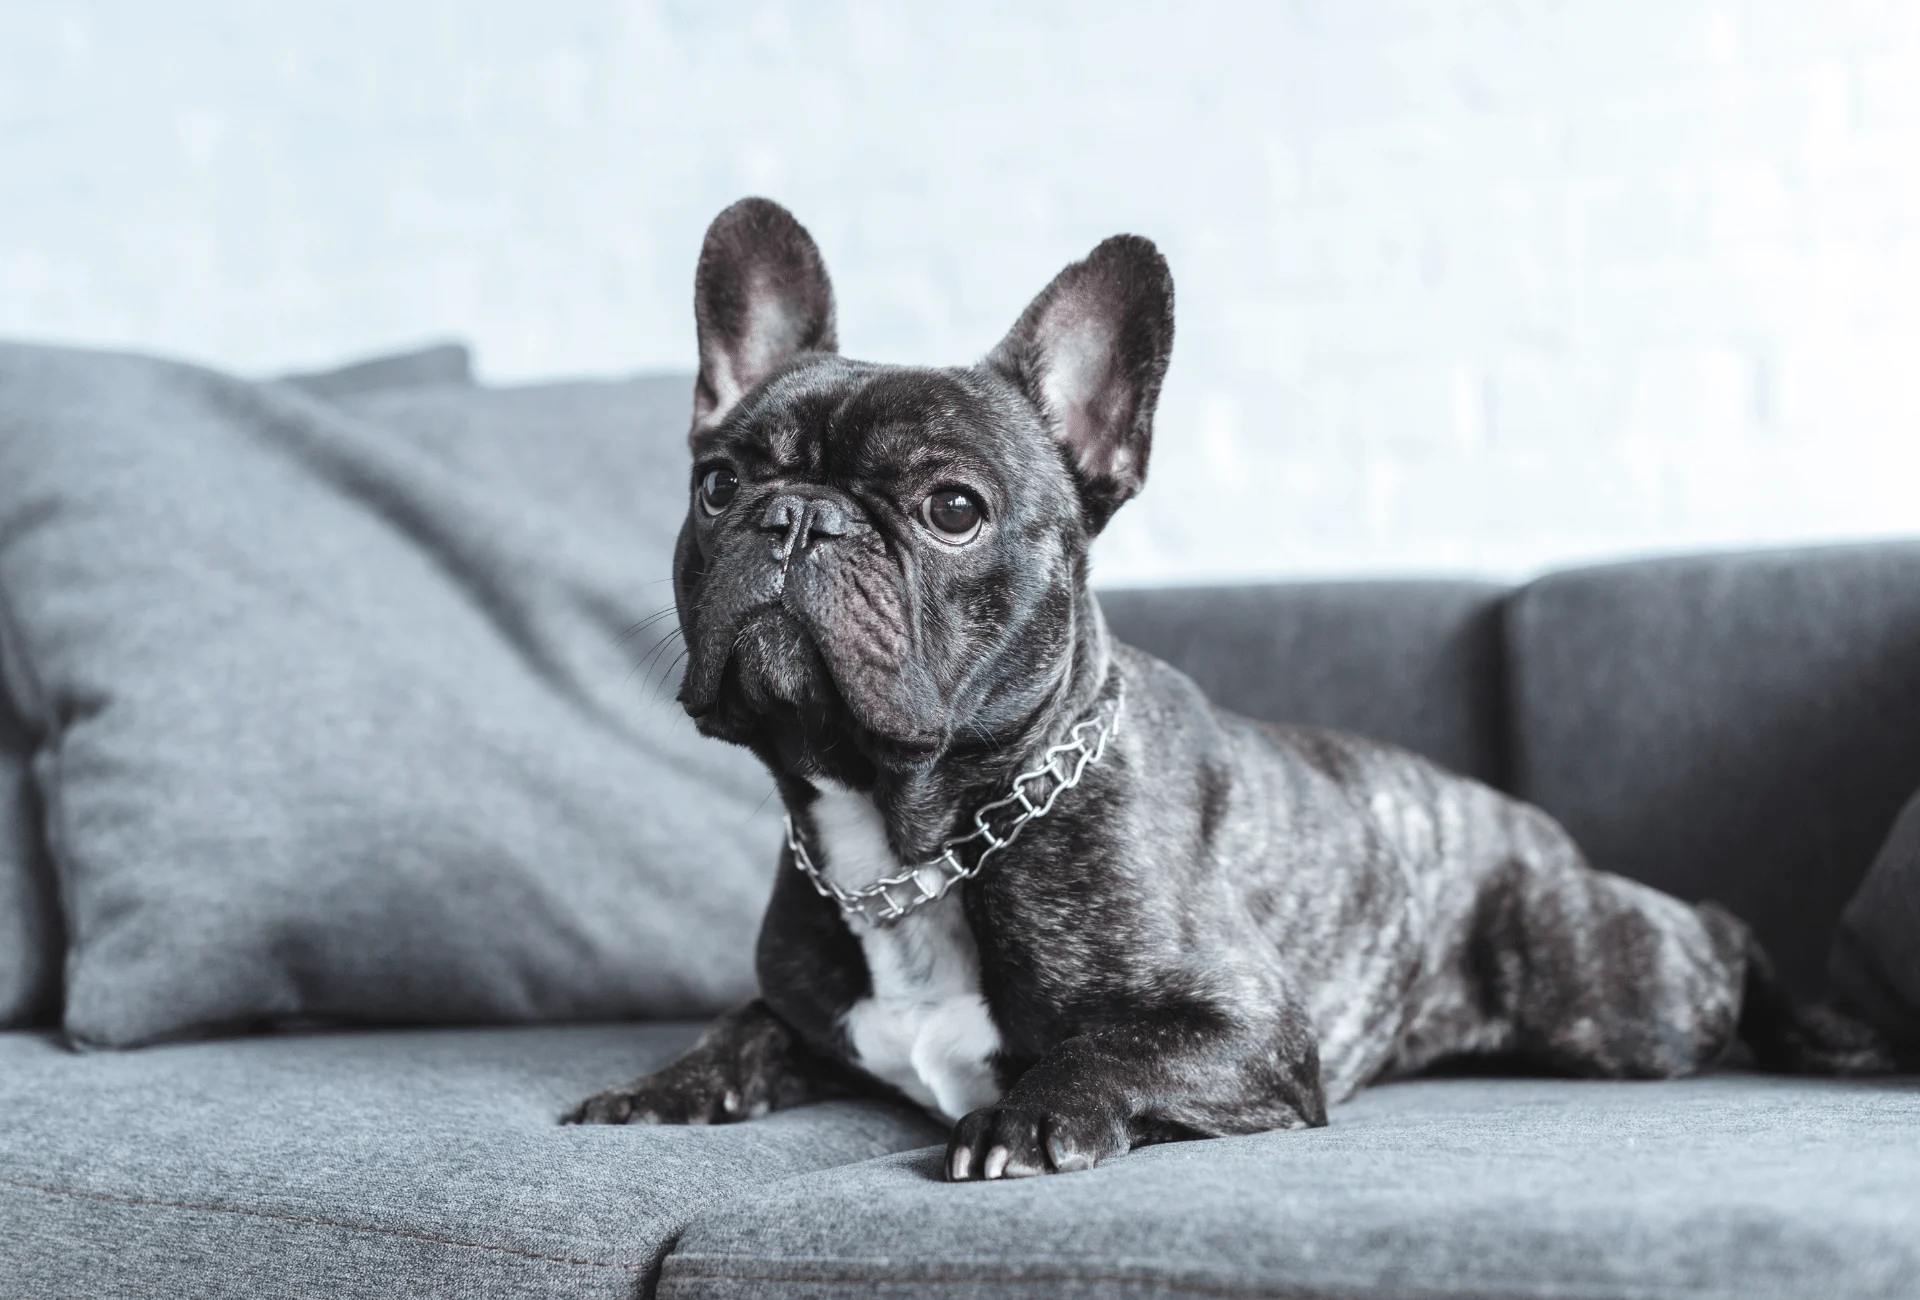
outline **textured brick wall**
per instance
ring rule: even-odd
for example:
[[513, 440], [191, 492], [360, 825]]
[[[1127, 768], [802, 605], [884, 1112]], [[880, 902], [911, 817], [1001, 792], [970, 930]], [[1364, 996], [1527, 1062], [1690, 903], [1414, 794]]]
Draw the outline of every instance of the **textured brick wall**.
[[730, 198], [757, 190], [788, 201], [819, 236], [838, 279], [847, 349], [881, 359], [948, 362], [983, 352], [1052, 271], [1115, 229], [1151, 234], [1171, 256], [1181, 293], [1180, 333], [1149, 495], [1121, 516], [1100, 557], [1107, 578], [1428, 569], [1517, 573], [1572, 559], [1667, 548], [1920, 531], [1920, 4], [1798, 0], [1226, 4], [933, 6], [548, 3], [111, 4], [13, 0], [0, 8], [0, 332], [155, 347], [253, 371], [309, 363], [430, 335], [466, 335], [493, 379], [687, 365], [690, 268], [704, 221]]

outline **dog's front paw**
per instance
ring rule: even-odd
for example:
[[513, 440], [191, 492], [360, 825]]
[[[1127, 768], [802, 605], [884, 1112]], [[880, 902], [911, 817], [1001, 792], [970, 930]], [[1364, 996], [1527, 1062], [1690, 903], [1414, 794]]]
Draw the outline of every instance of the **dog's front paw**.
[[654, 1074], [592, 1096], [562, 1117], [562, 1124], [712, 1124], [732, 1122], [766, 1113], [766, 1102], [751, 1097], [717, 1068], [681, 1061]]
[[1083, 1170], [1131, 1148], [1124, 1124], [1097, 1109], [1005, 1101], [970, 1112], [956, 1126], [948, 1148], [946, 1170], [949, 1181], [987, 1180]]

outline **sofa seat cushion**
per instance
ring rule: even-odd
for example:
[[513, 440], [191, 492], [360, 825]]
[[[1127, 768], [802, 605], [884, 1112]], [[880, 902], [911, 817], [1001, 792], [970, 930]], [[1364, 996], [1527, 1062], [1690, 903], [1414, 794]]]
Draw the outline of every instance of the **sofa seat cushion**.
[[712, 1128], [560, 1127], [555, 1117], [585, 1094], [661, 1063], [693, 1039], [697, 1025], [658, 1024], [273, 1036], [153, 1048], [129, 1053], [75, 1055], [46, 1034], [0, 1034], [0, 1294], [28, 1296], [638, 1296], [669, 1241], [697, 1210], [746, 1188], [939, 1140], [939, 1130], [912, 1111], [874, 1104], [841, 1103], [789, 1112], [756, 1123]]
[[958, 1186], [939, 1181], [939, 1150], [898, 1155], [769, 1187], [696, 1220], [663, 1264], [661, 1297], [941, 1296], [945, 1299], [1036, 1295], [1753, 1297], [1920, 1295], [1920, 1081], [1837, 1082], [1726, 1074], [1667, 1084], [1453, 1078], [1388, 1085], [1363, 1093], [1320, 1130], [1149, 1147], [1083, 1174]]

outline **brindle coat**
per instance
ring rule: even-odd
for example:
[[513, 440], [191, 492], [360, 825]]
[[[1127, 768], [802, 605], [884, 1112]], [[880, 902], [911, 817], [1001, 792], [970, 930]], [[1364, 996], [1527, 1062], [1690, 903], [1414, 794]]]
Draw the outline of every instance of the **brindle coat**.
[[[1740, 921], [1591, 868], [1547, 814], [1401, 750], [1338, 733], [1260, 724], [1216, 708], [1175, 669], [1111, 640], [1086, 581], [1088, 544], [1145, 479], [1153, 410], [1172, 342], [1172, 279], [1147, 240], [1119, 236], [1059, 275], [980, 366], [934, 369], [865, 365], [836, 356], [831, 292], [814, 243], [782, 208], [747, 199], [715, 219], [695, 279], [702, 367], [694, 401], [692, 500], [673, 575], [690, 660], [680, 699], [703, 731], [758, 753], [823, 871], [857, 873], [928, 859], [1040, 752], [1125, 692], [1124, 723], [1099, 764], [977, 878], [884, 933], [847, 920], [783, 859], [757, 950], [762, 997], [722, 1018], [687, 1055], [655, 1074], [587, 1100], [570, 1118], [588, 1122], [723, 1122], [827, 1096], [897, 1087], [935, 1108], [969, 1078], [989, 1080], [987, 1101], [958, 1118], [948, 1158], [955, 1179], [1081, 1169], [1144, 1142], [1325, 1124], [1327, 1107], [1371, 1081], [1452, 1058], [1496, 1056], [1576, 1076], [1668, 1078], [1714, 1063], [1740, 1033], [1776, 1068], [1871, 1068], [1878, 1049], [1856, 1026], [1785, 1000]], [[979, 506], [979, 533], [961, 541], [935, 528], [921, 503], [957, 490]], [[823, 816], [828, 796], [871, 811], [872, 834]]]

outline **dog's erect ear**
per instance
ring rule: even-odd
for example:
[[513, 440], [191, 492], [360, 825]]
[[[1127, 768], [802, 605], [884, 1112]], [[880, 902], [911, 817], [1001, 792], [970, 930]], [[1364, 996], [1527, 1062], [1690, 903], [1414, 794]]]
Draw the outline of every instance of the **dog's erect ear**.
[[1153, 416], [1173, 341], [1173, 283], [1167, 263], [1149, 239], [1125, 234], [1104, 240], [1087, 258], [1064, 269], [1029, 306], [1007, 336], [988, 357], [987, 364], [1017, 382], [1039, 409], [1067, 455], [1080, 489], [1090, 529], [1097, 532], [1144, 483], [1151, 446]]
[[832, 290], [820, 253], [808, 233], [785, 208], [765, 198], [747, 198], [730, 205], [714, 219], [707, 231], [696, 270], [695, 311], [700, 363], [694, 398], [693, 432], [697, 434], [718, 424], [743, 394], [795, 355], [805, 351], [832, 352], [837, 348]]

